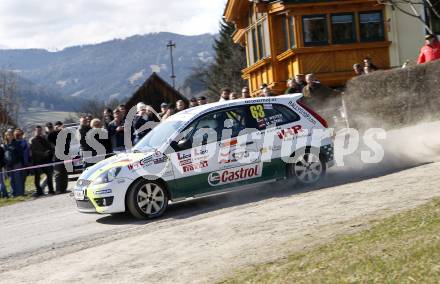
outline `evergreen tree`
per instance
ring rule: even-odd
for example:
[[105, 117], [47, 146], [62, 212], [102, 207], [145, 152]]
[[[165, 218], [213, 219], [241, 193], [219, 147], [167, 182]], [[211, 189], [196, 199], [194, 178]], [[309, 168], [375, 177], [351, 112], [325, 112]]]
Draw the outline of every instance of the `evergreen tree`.
[[218, 100], [221, 89], [226, 87], [236, 92], [240, 92], [243, 86], [247, 85], [246, 81], [243, 80], [241, 70], [246, 67], [246, 57], [245, 48], [233, 42], [232, 36], [235, 30], [235, 26], [222, 20], [218, 38], [215, 39], [213, 47], [215, 54], [214, 62], [206, 66], [200, 64], [190, 76], [194, 81], [194, 78], [198, 78], [207, 91], [207, 96], [212, 100]]

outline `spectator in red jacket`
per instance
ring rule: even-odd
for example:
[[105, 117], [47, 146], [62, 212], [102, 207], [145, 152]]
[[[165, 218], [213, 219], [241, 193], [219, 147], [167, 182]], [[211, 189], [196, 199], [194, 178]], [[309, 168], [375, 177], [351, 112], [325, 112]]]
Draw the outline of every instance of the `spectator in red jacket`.
[[425, 37], [425, 40], [426, 38], [425, 44], [421, 50], [418, 60], [418, 64], [421, 64], [439, 59], [440, 59], [440, 43], [437, 38], [437, 37], [431, 34], [430, 34]]

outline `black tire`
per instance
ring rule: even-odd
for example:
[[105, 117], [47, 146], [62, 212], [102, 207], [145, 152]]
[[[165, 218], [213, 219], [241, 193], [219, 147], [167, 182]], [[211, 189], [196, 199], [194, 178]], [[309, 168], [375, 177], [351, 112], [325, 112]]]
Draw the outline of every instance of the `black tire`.
[[144, 180], [140, 180], [131, 188], [127, 194], [127, 208], [130, 213], [136, 218], [141, 219], [151, 219], [159, 217], [165, 212], [168, 206], [168, 202], [169, 200], [167, 192], [164, 186], [160, 183], [153, 181]]
[[287, 169], [287, 174], [289, 178], [293, 179], [295, 183], [302, 185], [314, 185], [318, 183], [325, 176], [326, 170], [326, 164], [321, 157], [318, 152], [314, 151], [307, 150], [303, 152], [293, 155], [294, 157], [293, 163], [289, 163]]

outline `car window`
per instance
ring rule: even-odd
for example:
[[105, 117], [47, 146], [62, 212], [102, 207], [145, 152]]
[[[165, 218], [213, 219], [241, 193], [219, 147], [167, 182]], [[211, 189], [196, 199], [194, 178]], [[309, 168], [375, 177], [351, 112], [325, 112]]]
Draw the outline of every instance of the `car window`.
[[[182, 136], [186, 139], [191, 141], [194, 148], [203, 144], [211, 143], [222, 140], [223, 130], [229, 130], [228, 138], [237, 136], [245, 129], [248, 124], [249, 116], [245, 107], [235, 107], [207, 114], [192, 123], [183, 131]], [[232, 136], [230, 133], [232, 130]]]
[[290, 110], [285, 106], [277, 104], [257, 104], [253, 105], [249, 105], [249, 109], [252, 119], [254, 119], [256, 123], [256, 128], [259, 130], [263, 130], [270, 126], [278, 126], [293, 122], [300, 120], [299, 115], [294, 112]]

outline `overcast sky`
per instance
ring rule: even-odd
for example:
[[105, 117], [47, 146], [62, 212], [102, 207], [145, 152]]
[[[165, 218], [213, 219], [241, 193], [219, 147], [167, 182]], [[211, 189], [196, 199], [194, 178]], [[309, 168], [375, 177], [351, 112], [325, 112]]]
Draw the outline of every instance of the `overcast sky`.
[[60, 49], [68, 46], [91, 43], [96, 43], [117, 38], [124, 38], [136, 34], [144, 34], [154, 32], [166, 31], [189, 35], [193, 35], [205, 33], [217, 33], [220, 21], [227, 0], [126, 0], [122, 1], [112, 0], [71, 0], [67, 1], [53, 0], [0, 0], [0, 48], [44, 48], [52, 50]]

